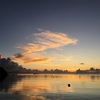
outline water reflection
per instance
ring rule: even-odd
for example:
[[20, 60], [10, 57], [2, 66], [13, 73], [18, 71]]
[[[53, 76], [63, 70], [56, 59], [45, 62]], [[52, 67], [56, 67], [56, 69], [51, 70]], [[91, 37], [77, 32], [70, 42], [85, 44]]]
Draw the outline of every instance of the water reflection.
[[[71, 95], [69, 98], [69, 100], [72, 96], [75, 96], [77, 97], [77, 95], [82, 94], [92, 94], [92, 96], [94, 95], [98, 95], [98, 94], [100, 91], [100, 76], [98, 75], [58, 75], [54, 74], [56, 75], [12, 75], [8, 76], [4, 81], [0, 82], [0, 93], [2, 96], [0, 95], [0, 100], [5, 100], [8, 98], [6, 97], [13, 98], [11, 97], [15, 98], [17, 96], [18, 98], [12, 100], [48, 100], [46, 99], [52, 100], [57, 100], [55, 99], [63, 100], [67, 100], [63, 98], [67, 98]], [[68, 84], [72, 85], [70, 86], [72, 87], [68, 87]], [[75, 99], [78, 100], [78, 99], [79, 98]]]
[[[46, 76], [46, 77], [42, 75], [36, 76], [38, 75], [32, 76], [34, 75], [29, 75], [27, 76], [23, 76], [22, 82], [21, 80], [19, 83], [19, 79], [18, 82], [14, 82], [17, 83], [13, 85], [15, 86], [10, 87], [10, 91], [8, 92], [16, 93], [20, 92], [20, 93], [25, 95], [29, 94], [30, 95], [34, 94], [49, 93], [60, 93], [71, 92], [75, 91], [71, 88], [73, 87], [68, 87], [67, 85], [67, 81], [66, 84], [61, 82], [61, 81], [58, 79], [62, 77], [60, 76], [55, 76], [55, 79], [52, 79], [52, 76]], [[16, 78], [18, 79], [18, 77]]]
[[1, 81], [0, 82], [0, 91], [3, 92], [1, 91], [5, 92], [9, 92], [9, 90], [17, 84], [17, 82], [21, 81], [23, 78], [23, 76], [12, 75], [8, 75], [5, 80]]

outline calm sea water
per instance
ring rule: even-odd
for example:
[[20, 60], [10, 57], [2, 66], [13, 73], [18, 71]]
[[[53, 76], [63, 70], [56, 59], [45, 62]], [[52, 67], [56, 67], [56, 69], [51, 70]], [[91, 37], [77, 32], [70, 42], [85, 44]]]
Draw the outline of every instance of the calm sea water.
[[[64, 74], [58, 74], [60, 75], [54, 74], [55, 75], [51, 74], [47, 75], [41, 74], [43, 75], [22, 75], [12, 76], [8, 76], [4, 81], [0, 82], [0, 100], [100, 100], [100, 75], [88, 75]], [[72, 86], [68, 87], [68, 85], [69, 84]]]

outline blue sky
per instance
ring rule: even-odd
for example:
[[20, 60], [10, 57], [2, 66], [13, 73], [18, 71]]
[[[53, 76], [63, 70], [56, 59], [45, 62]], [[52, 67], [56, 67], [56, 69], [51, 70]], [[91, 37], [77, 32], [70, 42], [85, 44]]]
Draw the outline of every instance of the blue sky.
[[[48, 31], [57, 35], [58, 34], [62, 33], [68, 36], [68, 38], [73, 39], [77, 39], [77, 43], [73, 45], [73, 42], [71, 45], [70, 43], [59, 47], [53, 48], [48, 48], [48, 49], [33, 53], [33, 52], [31, 53], [37, 55], [35, 54], [41, 55], [44, 60], [45, 56], [47, 58], [52, 58], [54, 59], [42, 64], [37, 60], [34, 60], [38, 62], [36, 63], [33, 62], [29, 64], [23, 64], [25, 67], [41, 69], [44, 68], [50, 69], [51, 68], [66, 69], [66, 68], [70, 69], [79, 68], [87, 68], [91, 67], [100, 68], [99, 64], [100, 60], [100, 51], [99, 53], [100, 48], [99, 44], [100, 40], [100, 1], [98, 0], [0, 0], [0, 54], [4, 57], [10, 57], [14, 56], [14, 54], [22, 53], [25, 51], [21, 48], [26, 45], [27, 47], [28, 43], [34, 43], [32, 42], [36, 40], [38, 44], [39, 42], [38, 37], [34, 38], [34, 34], [40, 34], [43, 32], [47, 34], [47, 30]], [[61, 58], [66, 58], [70, 59], [70, 61], [62, 60], [55, 59], [57, 56]], [[84, 66], [79, 65], [82, 61], [84, 64]], [[47, 67], [49, 63], [54, 63], [50, 65], [52, 66]], [[22, 46], [19, 48], [15, 48], [20, 45]], [[61, 66], [65, 66], [62, 68], [63, 67], [58, 67], [58, 65]], [[40, 67], [38, 66], [46, 66], [44, 67]]]

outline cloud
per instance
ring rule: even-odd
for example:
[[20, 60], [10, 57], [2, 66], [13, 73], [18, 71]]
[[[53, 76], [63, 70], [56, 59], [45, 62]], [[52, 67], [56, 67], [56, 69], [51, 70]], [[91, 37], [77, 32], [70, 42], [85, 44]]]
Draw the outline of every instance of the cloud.
[[55, 56], [55, 59], [53, 60], [58, 61], [71, 61], [75, 59], [75, 57], [73, 56], [64, 55], [60, 54], [53, 54], [55, 53], [51, 54]]
[[[75, 45], [76, 44], [78, 40], [76, 39], [69, 38], [67, 34], [63, 33], [52, 32], [48, 31], [43, 31], [45, 32], [36, 33], [32, 35], [32, 42], [30, 42], [25, 45], [17, 45], [16, 48], [18, 48], [22, 50], [23, 51], [19, 53], [14, 55], [12, 58], [13, 59], [23, 61], [25, 63], [35, 62], [44, 61], [48, 61], [49, 59], [49, 58], [41, 56], [41, 55], [36, 58], [35, 54], [39, 52], [42, 52], [49, 49], [56, 49], [60, 47], [67, 46], [65, 45], [71, 44]], [[29, 56], [29, 54], [31, 54], [34, 56]]]
[[30, 59], [26, 59], [28, 60], [24, 61], [25, 64], [35, 62], [42, 62], [50, 60], [49, 58], [39, 58], [41, 59], [37, 58], [39, 59], [33, 59], [35, 58], [31, 59], [33, 58]]
[[20, 53], [18, 53], [14, 55], [16, 58], [20, 58], [24, 56]]
[[80, 65], [84, 65], [84, 63], [80, 63]]
[[[15, 56], [15, 55], [11, 57], [12, 60], [20, 62], [22, 64], [36, 63], [40, 62], [44, 63], [42, 62], [47, 62], [53, 59], [49, 58], [48, 58], [41, 55], [31, 54], [24, 55], [18, 54], [18, 56]], [[17, 54], [16, 53], [16, 55], [17, 55]], [[20, 55], [22, 56], [19, 56]]]
[[42, 32], [38, 34], [34, 34], [33, 37], [36, 37], [37, 41], [37, 43], [42, 45], [46, 47], [45, 49], [52, 48], [56, 48], [64, 46], [70, 44], [76, 44], [77, 43], [77, 39], [72, 39], [68, 37], [65, 33], [56, 33], [48, 31], [44, 32]]
[[70, 61], [74, 59], [74, 57], [72, 56], [68, 56], [70, 57], [64, 57], [64, 59], [62, 60]]

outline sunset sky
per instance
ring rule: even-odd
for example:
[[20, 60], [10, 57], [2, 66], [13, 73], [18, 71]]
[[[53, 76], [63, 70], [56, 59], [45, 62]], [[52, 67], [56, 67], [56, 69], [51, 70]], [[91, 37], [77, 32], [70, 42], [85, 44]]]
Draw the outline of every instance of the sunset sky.
[[100, 68], [100, 0], [0, 0], [0, 54], [5, 58], [9, 57], [13, 60], [17, 62], [27, 68], [36, 69], [62, 69], [75, 70], [79, 68], [82, 69], [89, 69], [90, 67], [99, 68]]

